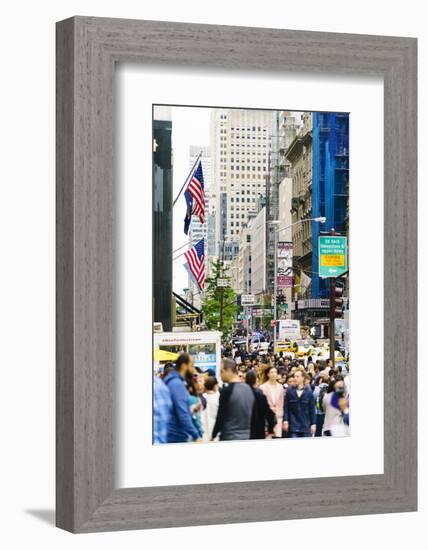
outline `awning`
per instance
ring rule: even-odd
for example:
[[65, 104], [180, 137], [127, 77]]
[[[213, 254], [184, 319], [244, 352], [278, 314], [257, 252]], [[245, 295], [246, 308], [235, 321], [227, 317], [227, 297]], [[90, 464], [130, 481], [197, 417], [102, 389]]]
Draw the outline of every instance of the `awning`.
[[161, 362], [168, 361], [174, 361], [178, 358], [179, 354], [171, 352], [164, 350], [156, 349], [158, 350], [154, 350], [154, 360], [157, 361]]

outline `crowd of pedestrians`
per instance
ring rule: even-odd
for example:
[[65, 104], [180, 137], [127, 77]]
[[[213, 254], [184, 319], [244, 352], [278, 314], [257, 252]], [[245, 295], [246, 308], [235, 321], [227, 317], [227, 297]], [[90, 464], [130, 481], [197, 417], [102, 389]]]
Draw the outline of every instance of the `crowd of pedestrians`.
[[349, 434], [349, 409], [350, 387], [348, 369], [341, 366], [332, 367], [330, 360], [312, 361], [311, 356], [299, 361], [284, 354], [259, 356], [250, 356], [243, 350], [225, 350], [222, 360], [220, 377], [218, 381], [213, 370], [203, 372], [194, 366], [192, 356], [187, 353], [181, 353], [174, 364], [165, 365], [162, 372], [155, 376], [153, 405], [154, 431], [154, 443], [173, 443], [215, 441], [333, 436], [344, 436]]

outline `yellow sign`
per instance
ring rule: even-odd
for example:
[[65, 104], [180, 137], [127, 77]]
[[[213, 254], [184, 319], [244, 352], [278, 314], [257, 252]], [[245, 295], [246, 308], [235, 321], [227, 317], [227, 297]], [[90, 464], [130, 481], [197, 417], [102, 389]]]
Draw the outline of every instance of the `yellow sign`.
[[335, 266], [344, 266], [345, 264], [345, 256], [341, 254], [332, 255], [328, 254], [330, 255], [321, 255], [321, 265], [322, 267]]
[[347, 239], [345, 236], [331, 235], [319, 235], [319, 276], [323, 278], [334, 277], [339, 277], [347, 271]]

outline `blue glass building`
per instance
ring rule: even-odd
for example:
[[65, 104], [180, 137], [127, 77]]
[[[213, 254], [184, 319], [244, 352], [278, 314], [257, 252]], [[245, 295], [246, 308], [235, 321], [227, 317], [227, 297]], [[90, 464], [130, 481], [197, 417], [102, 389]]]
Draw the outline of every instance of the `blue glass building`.
[[348, 196], [349, 166], [349, 114], [345, 113], [313, 112], [312, 117], [312, 217], [326, 216], [326, 224], [312, 223], [312, 298], [327, 298], [329, 294], [329, 285], [328, 281], [317, 276], [319, 266], [318, 239], [320, 232], [335, 230], [343, 235], [347, 234]]

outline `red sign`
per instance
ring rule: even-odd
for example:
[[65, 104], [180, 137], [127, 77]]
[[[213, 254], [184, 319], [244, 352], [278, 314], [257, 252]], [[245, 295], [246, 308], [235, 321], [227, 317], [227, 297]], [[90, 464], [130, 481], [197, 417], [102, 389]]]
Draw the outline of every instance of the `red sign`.
[[276, 320], [271, 320], [271, 326], [274, 327], [276, 326]]
[[293, 286], [293, 277], [288, 276], [284, 275], [278, 275], [277, 278], [277, 288], [279, 289], [292, 288]]

